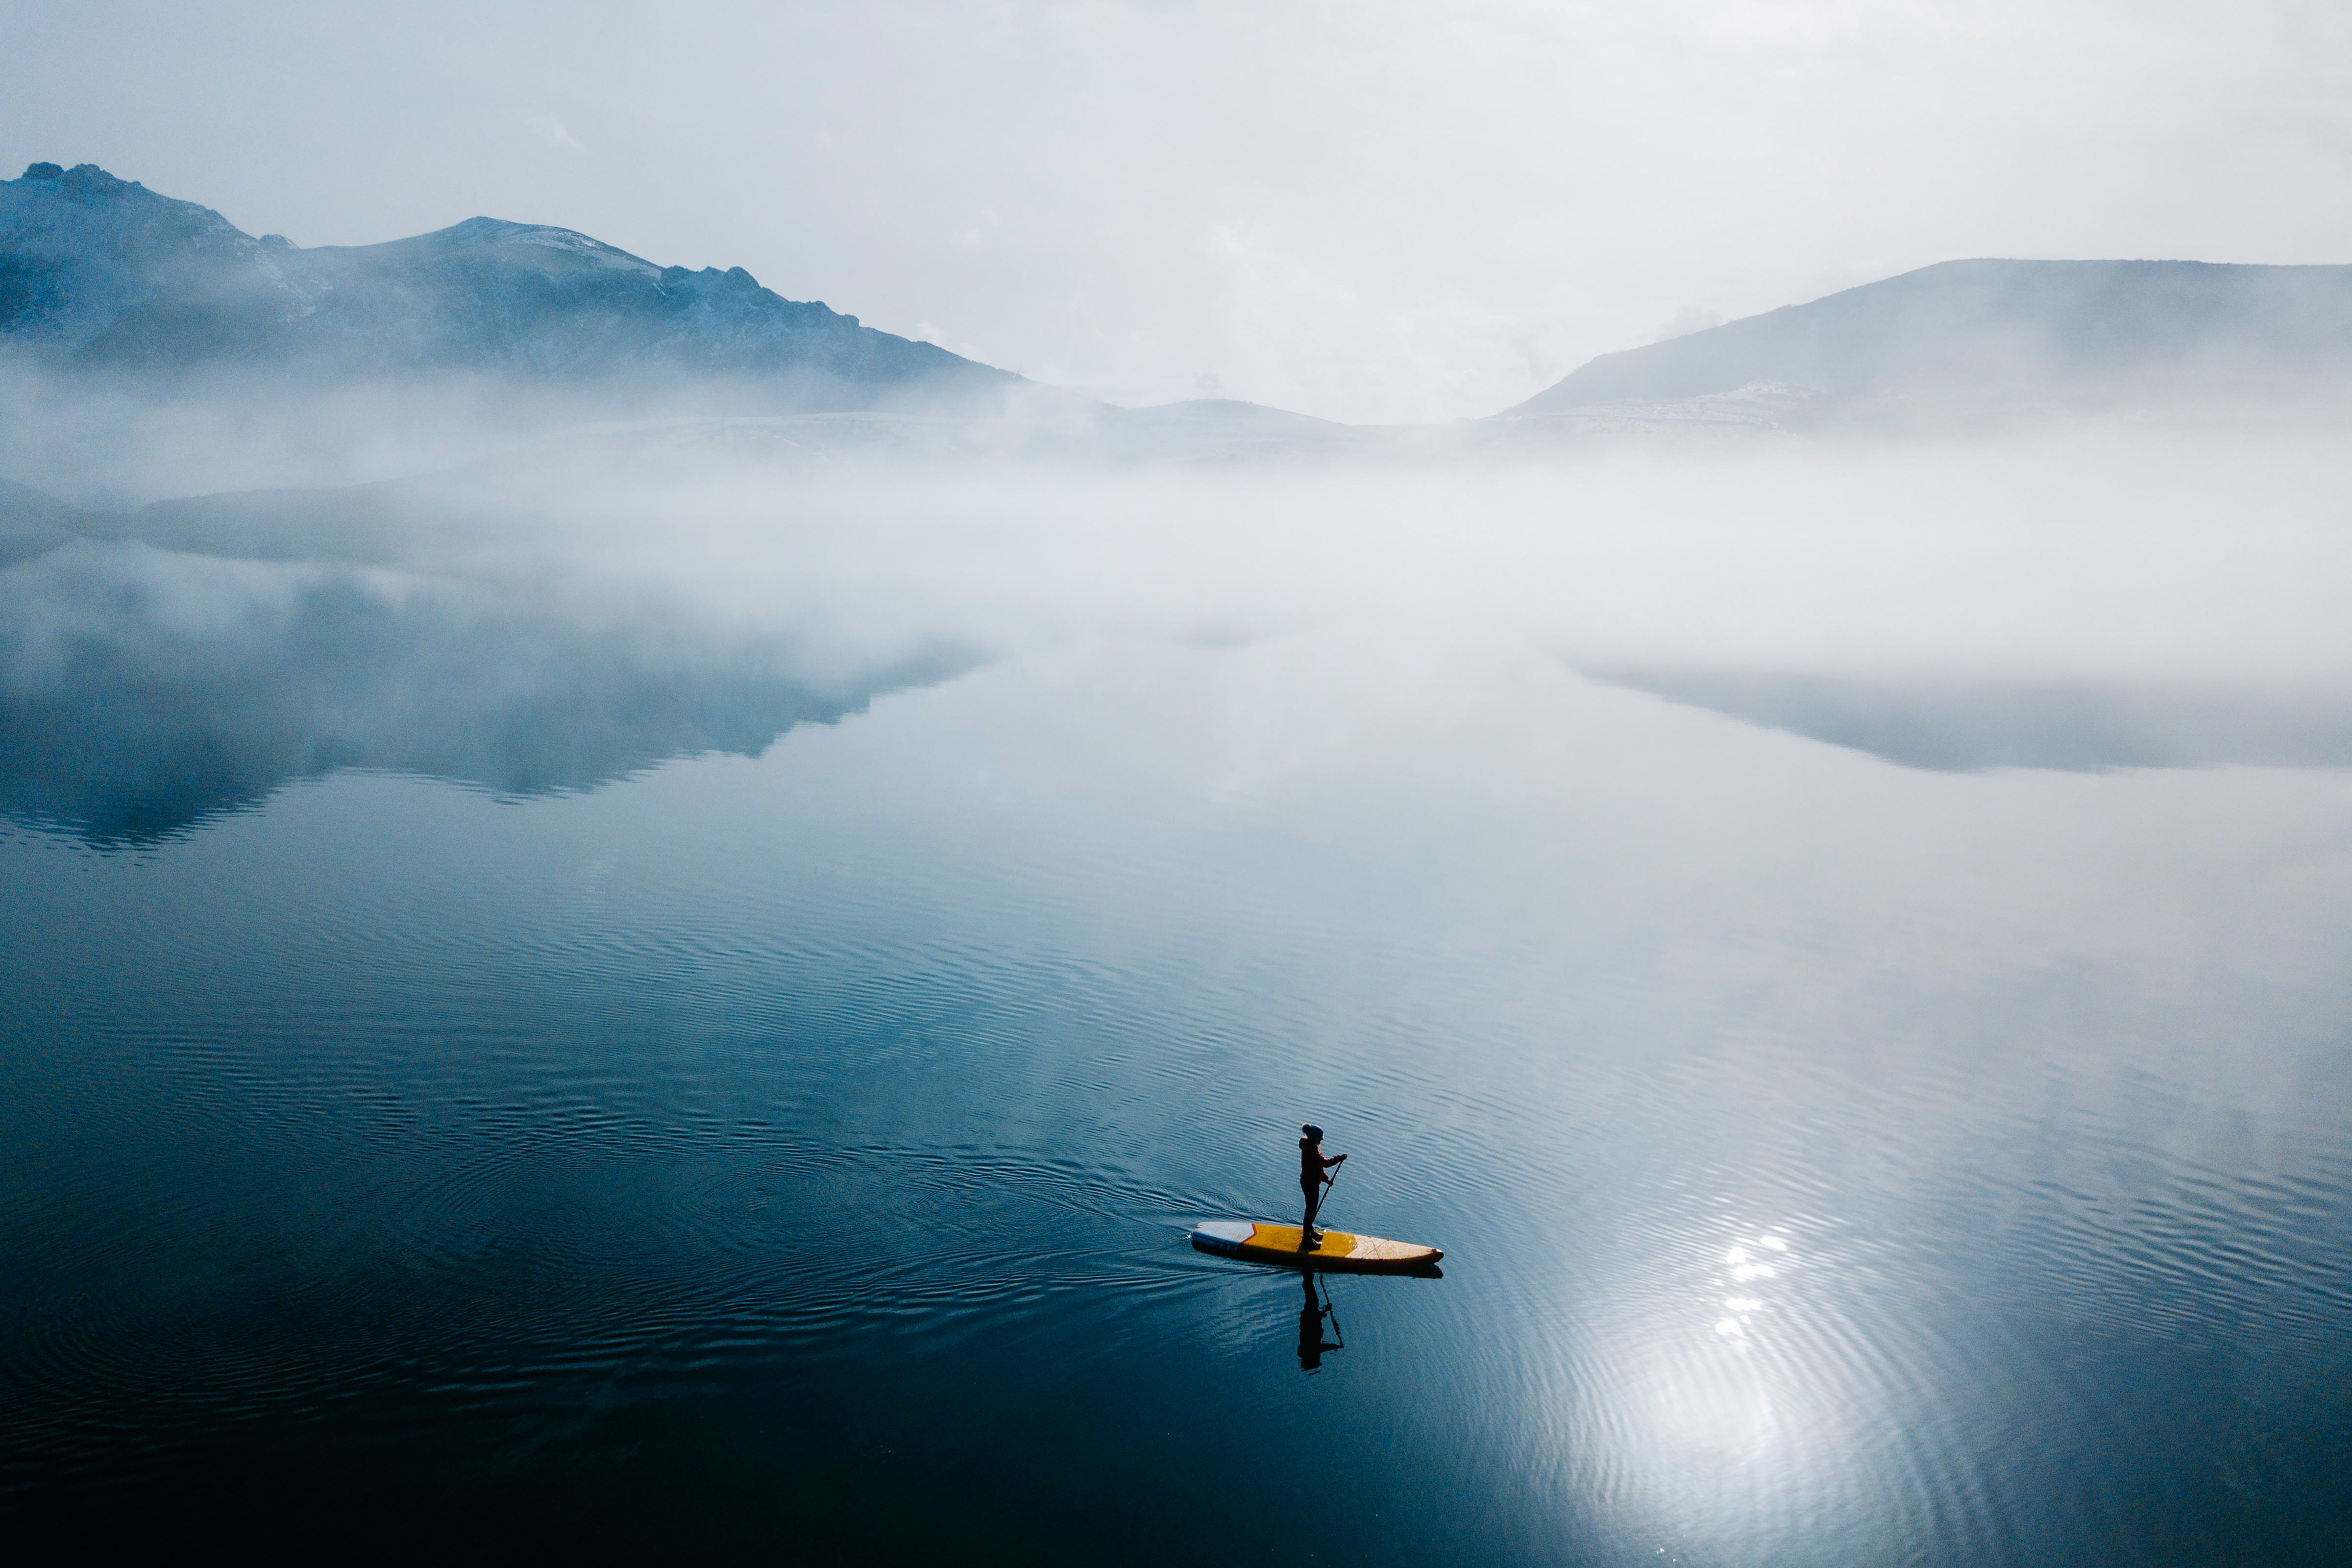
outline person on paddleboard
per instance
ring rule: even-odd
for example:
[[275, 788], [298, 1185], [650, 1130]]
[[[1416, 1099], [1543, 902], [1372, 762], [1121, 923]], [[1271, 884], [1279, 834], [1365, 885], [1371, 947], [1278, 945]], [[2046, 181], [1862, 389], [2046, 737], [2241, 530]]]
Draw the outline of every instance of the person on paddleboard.
[[1328, 1182], [1327, 1171], [1344, 1162], [1348, 1155], [1325, 1156], [1321, 1152], [1322, 1129], [1312, 1124], [1303, 1124], [1299, 1142], [1301, 1163], [1299, 1178], [1305, 1200], [1305, 1215], [1302, 1226], [1302, 1246], [1316, 1246], [1320, 1235], [1314, 1224], [1324, 1187]]

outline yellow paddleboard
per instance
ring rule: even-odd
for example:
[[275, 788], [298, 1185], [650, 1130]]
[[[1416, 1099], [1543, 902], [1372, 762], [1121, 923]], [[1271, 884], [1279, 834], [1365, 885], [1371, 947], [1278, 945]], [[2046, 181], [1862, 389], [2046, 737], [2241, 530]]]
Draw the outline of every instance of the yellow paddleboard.
[[1193, 1246], [1202, 1250], [1251, 1260], [1322, 1270], [1369, 1272], [1408, 1272], [1433, 1268], [1444, 1254], [1437, 1248], [1332, 1230], [1322, 1231], [1318, 1246], [1303, 1247], [1300, 1226], [1241, 1221], [1210, 1221], [1196, 1226], [1191, 1234]]

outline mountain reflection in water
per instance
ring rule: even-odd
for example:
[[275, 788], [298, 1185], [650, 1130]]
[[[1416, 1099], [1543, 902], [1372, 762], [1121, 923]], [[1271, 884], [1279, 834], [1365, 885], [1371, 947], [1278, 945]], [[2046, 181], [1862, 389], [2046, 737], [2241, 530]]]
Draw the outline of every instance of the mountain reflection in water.
[[670, 757], [712, 752], [757, 756], [784, 730], [861, 710], [876, 693], [946, 677], [971, 660], [947, 649], [828, 679], [799, 675], [788, 643], [708, 638], [665, 616], [593, 619], [541, 593], [321, 565], [194, 557], [130, 544], [79, 541], [0, 574], [0, 813], [67, 827], [94, 845], [143, 844], [264, 798], [287, 782], [351, 767], [430, 774], [512, 795], [591, 788]]
[[1597, 666], [1585, 671], [1598, 680], [1916, 767], [1954, 772], [2008, 767], [2080, 771], [2122, 768], [2221, 766], [2352, 767], [2352, 691], [2339, 687], [2201, 686], [2181, 681], [2030, 681], [1922, 677], [1856, 678], [1779, 669]]

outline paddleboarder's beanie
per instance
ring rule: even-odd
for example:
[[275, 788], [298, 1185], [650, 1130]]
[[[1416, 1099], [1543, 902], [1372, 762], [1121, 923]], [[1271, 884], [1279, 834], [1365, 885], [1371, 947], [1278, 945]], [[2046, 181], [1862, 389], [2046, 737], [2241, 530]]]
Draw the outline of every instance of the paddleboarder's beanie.
[[1303, 1135], [1310, 1139], [1318, 1141], [1324, 1136], [1323, 1130], [1312, 1124], [1303, 1124], [1301, 1130]]

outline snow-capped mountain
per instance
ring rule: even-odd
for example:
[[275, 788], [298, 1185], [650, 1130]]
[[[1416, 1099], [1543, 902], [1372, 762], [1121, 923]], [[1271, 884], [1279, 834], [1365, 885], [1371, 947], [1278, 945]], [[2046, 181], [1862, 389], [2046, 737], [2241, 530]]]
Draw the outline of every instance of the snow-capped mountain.
[[723, 383], [762, 389], [777, 405], [853, 408], [887, 405], [920, 395], [968, 394], [1015, 384], [1020, 378], [924, 343], [867, 328], [820, 303], [784, 300], [741, 269], [664, 268], [571, 230], [478, 217], [423, 236], [372, 246], [299, 248], [277, 235], [247, 236], [212, 210], [116, 178], [94, 165], [32, 164], [17, 181], [0, 181], [0, 342], [51, 367], [163, 374], [219, 369], [373, 376], [457, 369], [565, 382]]

